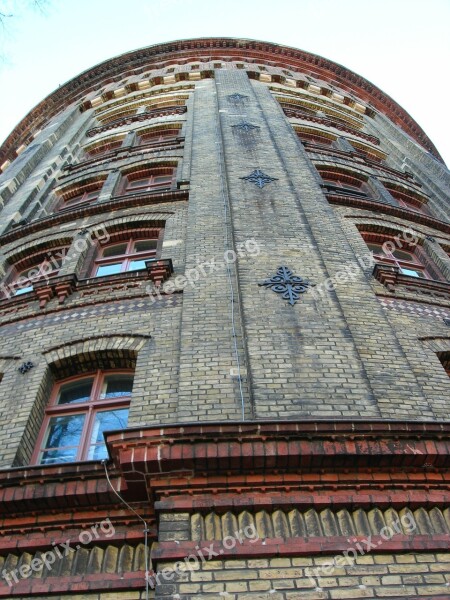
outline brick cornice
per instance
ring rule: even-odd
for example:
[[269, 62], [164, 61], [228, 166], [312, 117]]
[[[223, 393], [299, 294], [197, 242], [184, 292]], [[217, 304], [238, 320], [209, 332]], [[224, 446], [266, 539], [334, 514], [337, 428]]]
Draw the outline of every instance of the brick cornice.
[[44, 125], [47, 120], [73, 103], [80, 100], [88, 93], [112, 81], [117, 77], [123, 77], [153, 66], [158, 69], [162, 64], [171, 63], [175, 60], [200, 59], [214, 60], [222, 57], [243, 60], [249, 59], [272, 63], [307, 73], [314, 72], [323, 80], [338, 85], [344, 90], [354, 93], [362, 100], [369, 103], [389, 118], [440, 160], [442, 160], [437, 150], [425, 133], [409, 114], [392, 99], [369, 81], [338, 64], [319, 56], [294, 48], [260, 41], [225, 38], [198, 38], [200, 39], [182, 40], [156, 45], [130, 52], [108, 60], [82, 73], [57, 89], [37, 105], [14, 129], [0, 148], [0, 164], [7, 160], [14, 160], [17, 146], [31, 141], [33, 131]]
[[[269, 491], [308, 490], [315, 493], [326, 488], [332, 493], [338, 490], [373, 490], [400, 490], [419, 489], [423, 490], [442, 489], [448, 497], [450, 481], [448, 474], [450, 463], [450, 423], [388, 422], [370, 421], [304, 422], [265, 422], [187, 425], [137, 429], [107, 434], [108, 446], [114, 461], [134, 490], [146, 488], [155, 502], [166, 495], [204, 494], [213, 488], [219, 493], [229, 492], [238, 495], [252, 490]], [[431, 475], [426, 471], [435, 469]]]

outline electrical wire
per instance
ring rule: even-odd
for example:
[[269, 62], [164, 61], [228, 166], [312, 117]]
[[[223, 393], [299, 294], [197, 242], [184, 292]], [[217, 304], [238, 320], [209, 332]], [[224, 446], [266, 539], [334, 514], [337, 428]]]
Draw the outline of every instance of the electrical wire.
[[105, 473], [108, 483], [110, 487], [113, 492], [123, 504], [143, 522], [144, 526], [144, 550], [145, 570], [146, 568], [145, 575], [146, 588], [145, 591], [145, 600], [149, 600], [149, 578], [150, 566], [149, 562], [148, 541], [148, 525], [146, 521], [136, 512], [114, 488], [108, 474], [107, 465], [107, 461], [103, 459], [102, 463], [104, 467]]

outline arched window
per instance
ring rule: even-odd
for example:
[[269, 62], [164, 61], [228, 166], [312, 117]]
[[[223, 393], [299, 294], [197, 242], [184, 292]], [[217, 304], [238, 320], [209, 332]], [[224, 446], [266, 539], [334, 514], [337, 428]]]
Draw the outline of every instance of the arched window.
[[442, 280], [443, 278], [438, 268], [426, 253], [420, 243], [405, 239], [401, 232], [390, 234], [364, 230], [360, 232], [369, 249], [378, 263], [386, 264], [394, 266], [398, 268], [401, 274], [417, 278], [436, 280]]
[[371, 251], [376, 259], [380, 262], [397, 266], [402, 274], [414, 277], [431, 278], [426, 269], [417, 256], [413, 249], [397, 248], [392, 249], [386, 244], [375, 242], [367, 242], [367, 246]]
[[144, 238], [142, 233], [137, 233], [125, 239], [121, 239], [101, 247], [100, 248], [94, 261], [92, 276], [96, 277], [116, 274], [124, 272], [145, 269], [147, 260], [157, 257], [158, 241], [161, 234], [158, 230], [154, 230], [152, 234]]
[[13, 296], [18, 296], [32, 291], [35, 283], [50, 279], [58, 275], [67, 254], [68, 247], [59, 247], [40, 252], [16, 262], [9, 273], [5, 283], [2, 284], [1, 289], [3, 298], [9, 298]]
[[176, 128], [170, 129], [157, 129], [144, 131], [139, 135], [138, 142], [141, 145], [149, 145], [147, 144], [155, 145], [176, 140], [180, 133], [180, 129]]
[[318, 166], [317, 169], [323, 180], [325, 193], [356, 197], [370, 197], [370, 191], [365, 181], [361, 178], [350, 172], [338, 171], [324, 167]]
[[58, 381], [54, 385], [45, 414], [44, 420], [31, 463], [45, 465], [90, 460], [98, 460], [108, 457], [103, 437], [103, 431], [126, 428], [133, 383], [133, 370], [109, 371], [96, 370], [98, 371]]
[[99, 197], [105, 178], [98, 180], [85, 182], [58, 191], [59, 201], [56, 207], [58, 211], [67, 209], [71, 209], [77, 206], [86, 205], [94, 201]]
[[100, 158], [100, 157], [108, 154], [114, 150], [121, 147], [123, 143], [123, 137], [122, 139], [118, 139], [107, 141], [85, 149], [85, 158]]
[[174, 168], [168, 167], [153, 170], [147, 169], [128, 174], [124, 179], [122, 194], [130, 194], [156, 191], [166, 189], [170, 189], [172, 185], [174, 177]]
[[426, 201], [427, 199], [412, 191], [399, 186], [395, 187], [391, 184], [387, 183], [383, 183], [383, 184], [389, 192], [397, 201], [400, 206], [420, 213], [429, 215], [430, 213]]

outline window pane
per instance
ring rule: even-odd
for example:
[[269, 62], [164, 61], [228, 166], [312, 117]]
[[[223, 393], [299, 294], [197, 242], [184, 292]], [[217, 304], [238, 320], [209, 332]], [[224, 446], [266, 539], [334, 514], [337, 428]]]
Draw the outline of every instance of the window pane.
[[128, 182], [127, 187], [127, 189], [130, 189], [144, 187], [148, 186], [150, 183], [150, 178], [141, 178], [143, 179], [139, 179], [133, 180]]
[[113, 274], [121, 273], [122, 263], [114, 263], [114, 264], [98, 266], [96, 273], [96, 276], [103, 276]]
[[31, 291], [33, 290], [33, 286], [27, 285], [29, 286], [22, 287], [16, 290], [14, 294], [15, 296], [30, 292]]
[[162, 176], [155, 176], [154, 178], [154, 182], [157, 186], [158, 185], [165, 183], [170, 183], [172, 178], [170, 175], [166, 175]]
[[374, 254], [383, 255], [384, 253], [382, 249], [381, 245], [369, 243], [367, 245], [368, 247]]
[[91, 393], [93, 381], [93, 377], [77, 381], [68, 383], [61, 386], [58, 398], [57, 404], [69, 404], [89, 401]]
[[89, 201], [90, 200], [94, 199], [98, 197], [99, 193], [98, 191], [87, 192], [86, 197]]
[[69, 206], [71, 205], [82, 201], [84, 196], [85, 195], [81, 194], [73, 197], [67, 200], [64, 204], [64, 206]]
[[412, 261], [414, 261], [414, 257], [411, 253], [395, 249], [392, 253], [392, 255], [401, 260]]
[[146, 240], [136, 241], [134, 245], [134, 250], [135, 252], [139, 252], [151, 250], [156, 250], [157, 244], [157, 240], [155, 239], [153, 240]]
[[53, 450], [46, 450], [42, 452], [42, 456], [39, 464], [47, 465], [51, 464], [64, 463], [75, 462], [77, 457], [78, 447], [74, 447], [72, 448], [68, 448]]
[[127, 243], [120, 243], [122, 244], [118, 244], [111, 246], [108, 247], [103, 250], [102, 255], [104, 257], [109, 257], [114, 256], [123, 255], [126, 253], [127, 247]]
[[146, 269], [145, 261], [148, 259], [142, 259], [140, 260], [131, 260], [129, 264], [127, 270], [130, 271], [138, 270], [142, 269]]
[[131, 395], [133, 383], [133, 375], [110, 375], [106, 376], [103, 384], [100, 398], [110, 398], [127, 397]]
[[41, 464], [50, 464], [58, 462], [67, 462], [74, 461], [76, 458], [83, 428], [85, 415], [69, 415], [61, 417], [53, 417], [50, 421], [45, 449], [42, 455]]
[[129, 408], [122, 408], [114, 410], [98, 412], [95, 416], [88, 455], [88, 460], [95, 460], [107, 457], [106, 447], [104, 443], [103, 432], [108, 430], [123, 429], [127, 426]]
[[424, 278], [424, 274], [420, 271], [407, 268], [401, 267], [401, 272], [406, 275], [416, 277]]

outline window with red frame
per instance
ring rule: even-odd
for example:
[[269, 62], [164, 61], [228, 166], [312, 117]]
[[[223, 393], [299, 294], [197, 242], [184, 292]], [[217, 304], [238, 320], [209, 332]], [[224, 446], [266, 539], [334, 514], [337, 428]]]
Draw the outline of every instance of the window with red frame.
[[414, 277], [432, 279], [432, 276], [428, 273], [426, 268], [418, 257], [414, 248], [399, 248], [391, 249], [394, 244], [393, 240], [390, 244], [378, 242], [366, 241], [367, 246], [373, 253], [378, 262], [397, 266], [402, 274]]
[[92, 191], [85, 191], [81, 193], [71, 197], [64, 201], [59, 205], [58, 210], [61, 210], [74, 207], [75, 206], [87, 204], [94, 201], [99, 197], [100, 193], [100, 188]]
[[335, 194], [359, 197], [366, 197], [370, 196], [370, 192], [365, 182], [349, 174], [325, 170], [319, 168], [318, 170], [324, 182], [325, 193]]
[[[21, 295], [32, 291], [34, 282], [46, 280], [56, 276], [60, 271], [68, 248], [59, 248], [43, 253], [31, 258], [26, 261], [22, 261], [14, 266], [9, 274], [7, 283], [3, 284], [1, 287], [2, 294], [4, 298]], [[29, 264], [24, 267], [24, 262]]]
[[98, 370], [94, 373], [62, 380], [55, 385], [46, 409], [44, 421], [32, 460], [33, 464], [47, 465], [88, 460], [100, 460], [107, 457], [107, 451], [104, 443], [103, 432], [108, 430], [123, 429], [127, 426], [129, 407], [133, 383], [133, 371], [118, 372]]
[[124, 194], [148, 192], [163, 189], [169, 189], [171, 186], [173, 178], [173, 169], [168, 173], [160, 173], [150, 174], [143, 177], [133, 178], [129, 175], [126, 179], [124, 187]]
[[138, 238], [130, 237], [129, 239], [112, 243], [102, 247], [94, 261], [94, 268], [91, 276], [97, 277], [142, 269], [146, 268], [146, 261], [156, 257], [158, 245], [158, 238]]
[[92, 148], [85, 151], [86, 158], [96, 158], [108, 154], [113, 150], [121, 147], [124, 140], [115, 140], [117, 141], [112, 141]]
[[168, 129], [164, 130], [159, 130], [151, 132], [144, 133], [139, 136], [139, 144], [153, 144], [157, 145], [158, 143], [172, 141], [176, 139], [179, 135], [180, 131], [179, 129]]
[[399, 205], [405, 208], [428, 215], [430, 214], [429, 210], [426, 204], [422, 199], [422, 201], [407, 190], [403, 190], [395, 189], [386, 185], [385, 186], [388, 191], [397, 201]]
[[306, 144], [310, 143], [314, 145], [328, 146], [329, 147], [332, 145], [336, 138], [330, 138], [324, 135], [317, 134], [312, 132], [296, 131], [297, 135], [302, 143], [306, 141]]

